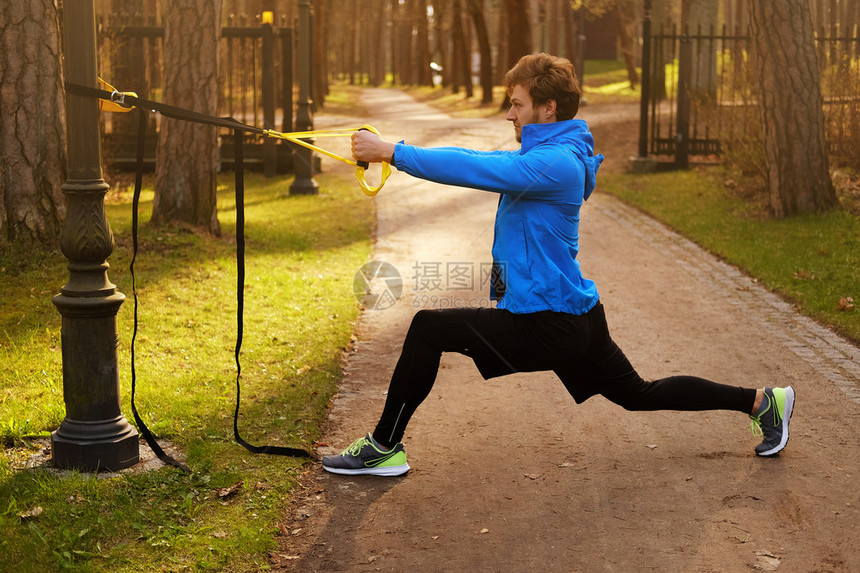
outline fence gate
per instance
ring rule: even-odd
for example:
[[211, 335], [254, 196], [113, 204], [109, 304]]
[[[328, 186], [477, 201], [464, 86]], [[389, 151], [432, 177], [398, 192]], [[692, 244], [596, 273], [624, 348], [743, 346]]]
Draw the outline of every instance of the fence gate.
[[[218, 116], [229, 117], [254, 126], [289, 132], [293, 130], [294, 102], [293, 29], [285, 27], [274, 27], [270, 24], [247, 25], [231, 21], [221, 29]], [[116, 85], [117, 89], [137, 91], [139, 95], [158, 101], [162, 92], [160, 66], [164, 28], [139, 17], [124, 19], [114, 17], [100, 23], [98, 33], [100, 66], [109, 81], [115, 76], [133, 77], [129, 85]], [[292, 146], [285, 142], [246, 133], [245, 160], [249, 167], [263, 170], [267, 176], [292, 171]], [[105, 121], [105, 160], [118, 169], [133, 169], [136, 155], [132, 126], [123, 123], [123, 118], [109, 117], [118, 114], [107, 114]], [[154, 164], [159, 116], [153, 116], [145, 151], [145, 160], [150, 166]], [[222, 167], [231, 167], [233, 139], [232, 133], [219, 137], [219, 148]]]
[[[760, 139], [761, 133], [757, 81], [751, 60], [752, 44], [749, 29], [737, 29], [731, 34], [724, 25], [719, 31], [712, 26], [706, 33], [699, 27], [694, 33], [687, 29], [680, 31], [674, 26], [653, 30], [647, 14], [643, 22], [642, 60], [643, 64], [640, 116], [639, 156], [672, 156], [675, 168], [688, 168], [691, 156], [716, 158], [728, 152], [727, 143]], [[815, 36], [829, 149], [838, 162], [860, 141], [860, 47], [860, 24], [851, 24], [832, 29], [819, 29]]]
[[748, 36], [728, 33], [725, 27], [718, 33], [713, 27], [705, 33], [700, 27], [693, 33], [686, 29], [680, 31], [674, 26], [667, 30], [663, 27], [653, 33], [650, 29], [650, 23], [646, 20], [643, 32], [643, 66], [640, 136], [640, 156], [672, 156], [676, 168], [688, 168], [690, 156], [715, 157], [722, 154], [722, 129], [738, 129], [744, 126], [726, 124], [725, 107], [749, 107], [751, 95], [742, 87], [748, 84], [743, 80], [750, 69], [749, 63]]

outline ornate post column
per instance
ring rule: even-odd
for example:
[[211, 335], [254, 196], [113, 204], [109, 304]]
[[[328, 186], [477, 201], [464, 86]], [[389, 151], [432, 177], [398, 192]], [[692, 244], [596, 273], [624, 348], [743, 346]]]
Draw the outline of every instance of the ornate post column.
[[[312, 102], [311, 94], [312, 82], [312, 15], [310, 0], [299, 0], [298, 6], [299, 12], [298, 38], [299, 98], [297, 108], [296, 131], [313, 131]], [[294, 153], [294, 168], [295, 178], [290, 188], [290, 194], [318, 194], [318, 184], [313, 178], [314, 173], [313, 164], [313, 151], [304, 147], [297, 147]], [[306, 141], [313, 142], [312, 138]]]
[[[68, 177], [62, 188], [67, 204], [67, 215], [61, 234], [61, 249], [69, 261], [69, 281], [52, 300], [62, 316], [62, 333], [63, 385], [66, 415], [60, 426], [51, 436], [54, 466], [92, 471], [99, 469], [118, 470], [135, 464], [139, 461], [138, 434], [120, 411], [116, 315], [125, 297], [109, 280], [107, 259], [113, 251], [114, 240], [104, 212], [104, 196], [109, 188], [102, 177], [98, 120], [98, 105], [96, 99], [67, 94]], [[97, 87], [94, 0], [66, 0], [64, 8], [65, 54], [65, 78], [68, 83]]]

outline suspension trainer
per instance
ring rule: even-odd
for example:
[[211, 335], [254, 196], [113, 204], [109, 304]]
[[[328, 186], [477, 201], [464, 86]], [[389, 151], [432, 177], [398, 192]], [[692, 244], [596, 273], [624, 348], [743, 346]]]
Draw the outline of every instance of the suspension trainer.
[[376, 129], [368, 125], [355, 128], [285, 133], [244, 124], [232, 118], [220, 118], [138, 97], [134, 92], [120, 92], [99, 78], [100, 89], [66, 82], [65, 88], [68, 93], [98, 98], [100, 110], [124, 113], [137, 108], [138, 122], [136, 168], [132, 208], [132, 229], [133, 251], [130, 267], [134, 305], [134, 322], [131, 346], [131, 407], [134, 418], [148, 445], [162, 462], [187, 472], [191, 471], [186, 465], [178, 461], [164, 451], [137, 411], [135, 400], [136, 391], [135, 344], [138, 328], [138, 299], [136, 291], [134, 266], [138, 251], [138, 211], [143, 175], [146, 111], [156, 112], [166, 117], [233, 130], [234, 145], [237, 261], [237, 332], [235, 350], [236, 374], [236, 401], [233, 424], [234, 437], [237, 442], [251, 452], [295, 457], [314, 458], [313, 453], [301, 448], [268, 445], [260, 446], [250, 444], [241, 437], [238, 427], [241, 395], [241, 365], [240, 356], [243, 338], [244, 307], [245, 255], [244, 226], [244, 166], [243, 133], [249, 133], [286, 140], [354, 166], [356, 178], [365, 195], [376, 196], [391, 173], [389, 163], [383, 163], [380, 183], [375, 188], [367, 183], [365, 173], [369, 165], [333, 153], [303, 140], [312, 137], [347, 137], [356, 131], [364, 129], [379, 134]]

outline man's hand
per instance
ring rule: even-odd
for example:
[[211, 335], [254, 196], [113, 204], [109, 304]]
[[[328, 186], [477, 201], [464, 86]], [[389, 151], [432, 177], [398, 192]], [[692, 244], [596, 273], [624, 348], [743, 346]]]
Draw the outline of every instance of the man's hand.
[[364, 130], [360, 130], [352, 134], [351, 139], [351, 147], [353, 159], [357, 161], [376, 162], [389, 162], [390, 164], [395, 148], [395, 144], [386, 141], [370, 131]]

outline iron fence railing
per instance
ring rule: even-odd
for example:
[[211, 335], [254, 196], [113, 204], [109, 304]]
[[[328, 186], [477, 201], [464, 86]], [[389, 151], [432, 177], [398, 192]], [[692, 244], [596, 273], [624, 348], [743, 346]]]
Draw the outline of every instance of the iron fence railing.
[[[275, 27], [270, 24], [246, 25], [242, 20], [232, 19], [222, 28], [219, 45], [219, 116], [228, 117], [259, 127], [292, 131], [295, 113], [294, 50], [293, 28]], [[113, 17], [99, 21], [99, 69], [107, 81], [123, 79], [116, 89], [136, 92], [143, 97], [161, 101], [161, 56], [164, 28], [140, 17], [121, 19]], [[248, 133], [246, 137], [245, 157], [250, 166], [258, 165], [269, 175], [290, 170], [292, 165], [292, 149], [289, 144]], [[122, 118], [109, 115], [105, 117], [106, 161], [120, 168], [128, 167], [134, 160], [134, 137]], [[231, 161], [233, 141], [231, 136], [219, 138], [223, 164]], [[148, 138], [145, 155], [148, 162], [154, 162], [157, 136]], [[154, 116], [152, 133], [157, 133], [160, 121]]]
[[[725, 153], [725, 142], [754, 137], [759, 125], [756, 80], [751, 75], [751, 39], [748, 31], [711, 28], [707, 31], [672, 28], [650, 31], [650, 23], [643, 30], [643, 93], [640, 128], [640, 155], [673, 156], [676, 167], [688, 166], [690, 156], [717, 157]], [[823, 99], [829, 145], [832, 153], [839, 154], [860, 144], [860, 27], [856, 25], [839, 36], [822, 29], [816, 36]]]

